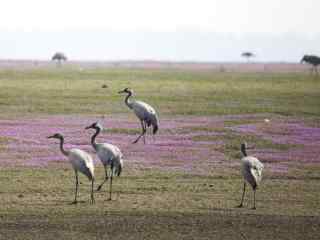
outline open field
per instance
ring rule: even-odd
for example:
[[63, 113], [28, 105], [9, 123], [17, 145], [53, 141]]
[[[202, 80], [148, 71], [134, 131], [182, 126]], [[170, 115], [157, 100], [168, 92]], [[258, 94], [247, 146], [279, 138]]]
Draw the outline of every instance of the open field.
[[[221, 72], [195, 69], [135, 68], [90, 68], [80, 69], [67, 66], [60, 68], [0, 68], [0, 219], [0, 239], [169, 239], [319, 239], [320, 235], [320, 106], [320, 79], [299, 71], [290, 73], [262, 72]], [[98, 140], [118, 145], [124, 154], [125, 166], [122, 176], [114, 181], [114, 199], [107, 202], [107, 187], [101, 192], [96, 192], [96, 205], [89, 205], [89, 190], [90, 184], [84, 176], [80, 176], [80, 204], [72, 206], [74, 181], [73, 171], [59, 151], [57, 142], [46, 138], [57, 131], [66, 135], [66, 147], [77, 147], [94, 154], [90, 144], [91, 131], [85, 131], [84, 127], [98, 120], [107, 128]], [[126, 86], [135, 89], [136, 98], [148, 102], [160, 112], [160, 130], [155, 139], [147, 138], [148, 144], [131, 144], [139, 130], [139, 122], [123, 103], [123, 97], [116, 93]], [[264, 179], [257, 193], [257, 210], [251, 210], [252, 190], [248, 191], [244, 209], [234, 207], [240, 202], [242, 187], [239, 145], [243, 140], [254, 146], [250, 153], [258, 157], [265, 165]], [[103, 172], [100, 162], [96, 159], [96, 178], [99, 183], [103, 178]], [[100, 88], [105, 83], [109, 88]]]

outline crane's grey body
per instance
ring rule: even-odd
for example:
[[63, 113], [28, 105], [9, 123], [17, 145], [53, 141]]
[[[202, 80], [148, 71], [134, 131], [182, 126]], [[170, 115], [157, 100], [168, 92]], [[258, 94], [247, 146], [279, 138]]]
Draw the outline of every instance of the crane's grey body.
[[94, 167], [93, 160], [89, 154], [79, 149], [75, 149], [65, 150], [63, 146], [64, 142], [64, 137], [60, 134], [58, 133], [48, 137], [49, 138], [55, 138], [60, 140], [60, 149], [63, 154], [64, 155], [68, 158], [75, 172], [76, 183], [75, 184], [75, 198], [73, 203], [77, 203], [78, 189], [79, 184], [78, 177], [78, 172], [80, 172], [87, 176], [88, 178], [91, 182], [91, 202], [93, 205], [94, 201], [93, 187], [94, 185]]
[[125, 103], [129, 108], [133, 110], [136, 116], [137, 116], [141, 123], [142, 132], [138, 137], [133, 143], [137, 143], [142, 136], [143, 136], [144, 142], [145, 144], [145, 136], [147, 128], [148, 127], [152, 126], [153, 130], [153, 135], [154, 133], [155, 135], [158, 130], [159, 126], [159, 119], [157, 114], [154, 108], [148, 104], [144, 102], [140, 101], [132, 100], [130, 98], [133, 94], [133, 90], [127, 88], [122, 91], [118, 92], [121, 93], [127, 93], [127, 95], [125, 99]]
[[257, 158], [250, 156], [248, 156], [241, 159], [242, 163], [242, 174], [245, 180], [251, 185], [253, 189], [256, 189], [262, 179], [262, 175], [263, 165]]
[[156, 112], [153, 107], [146, 103], [141, 101], [132, 101], [131, 103], [131, 107], [138, 118], [144, 120], [150, 127], [150, 124], [156, 125], [160, 124], [158, 122], [158, 117]]
[[247, 148], [246, 143], [242, 143], [244, 144], [241, 144], [241, 152], [242, 152], [244, 156], [241, 160], [242, 164], [241, 166], [242, 174], [244, 179], [244, 183], [242, 199], [240, 204], [239, 207], [243, 206], [244, 195], [245, 195], [246, 182], [250, 184], [254, 192], [254, 204], [253, 209], [256, 209], [255, 202], [255, 196], [256, 190], [262, 179], [262, 172], [264, 167], [262, 163], [256, 158], [252, 156], [247, 156], [246, 149]]
[[112, 162], [114, 165], [114, 170], [116, 175], [120, 174], [119, 171], [123, 164], [122, 156], [123, 158], [123, 156], [120, 150], [117, 146], [111, 144], [105, 143], [100, 143], [96, 145], [96, 151], [99, 158], [104, 166], [110, 166]]
[[103, 165], [105, 170], [105, 180], [101, 183], [97, 189], [99, 191], [103, 185], [108, 179], [108, 166], [110, 166], [111, 175], [110, 184], [110, 198], [109, 198], [111, 201], [112, 187], [112, 183], [113, 175], [120, 176], [123, 166], [123, 158], [122, 160], [123, 155], [118, 147], [114, 145], [107, 143], [96, 143], [96, 138], [101, 131], [102, 130], [102, 126], [98, 123], [93, 123], [93, 124], [85, 128], [88, 129], [95, 129], [96, 131], [94, 135], [93, 135], [91, 139], [91, 143]]
[[86, 176], [87, 176], [90, 181], [92, 181], [94, 178], [94, 168], [93, 161], [90, 155], [87, 153], [79, 149], [71, 149], [67, 152], [69, 152], [68, 157], [69, 160], [72, 165], [73, 169], [82, 173]]

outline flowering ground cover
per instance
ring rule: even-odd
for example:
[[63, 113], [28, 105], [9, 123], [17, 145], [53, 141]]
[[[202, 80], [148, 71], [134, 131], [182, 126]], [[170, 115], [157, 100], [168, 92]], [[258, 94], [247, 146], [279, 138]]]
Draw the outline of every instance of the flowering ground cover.
[[217, 166], [229, 167], [238, 166], [240, 157], [239, 146], [242, 141], [246, 141], [255, 147], [250, 152], [264, 162], [270, 171], [287, 171], [290, 165], [298, 165], [304, 163], [320, 163], [320, 128], [307, 126], [303, 121], [274, 115], [270, 122], [264, 122], [265, 115], [236, 115], [209, 117], [171, 118], [161, 119], [161, 130], [154, 138], [149, 134], [147, 138], [147, 144], [131, 144], [135, 137], [140, 131], [138, 120], [133, 118], [129, 119], [123, 115], [106, 117], [58, 115], [59, 116], [43, 116], [36, 118], [24, 118], [12, 120], [0, 120], [0, 135], [6, 140], [2, 143], [3, 149], [1, 153], [3, 157], [0, 161], [0, 165], [46, 166], [51, 163], [62, 162], [66, 161], [59, 151], [58, 145], [46, 137], [58, 132], [64, 134], [66, 138], [66, 148], [78, 147], [94, 154], [90, 142], [91, 132], [83, 129], [93, 122], [98, 121], [105, 127], [104, 132], [99, 136], [98, 141], [111, 143], [119, 146], [122, 150], [128, 165], [167, 170], [176, 170], [200, 174], [210, 174], [211, 169]]
[[[61, 68], [0, 69], [0, 239], [215, 239], [319, 239], [320, 160], [319, 81], [303, 73], [219, 73], [208, 70], [172, 69], [158, 69], [84, 68], [80, 71], [67, 67]], [[90, 184], [84, 176], [80, 175], [80, 204], [72, 205], [74, 186], [74, 173], [66, 159], [60, 152], [57, 141], [46, 137], [57, 132], [65, 134], [66, 148], [76, 147], [88, 151], [95, 159], [96, 187], [103, 179], [103, 169], [90, 144], [90, 138], [93, 132], [84, 128], [95, 121], [100, 121], [105, 128], [97, 140], [118, 145], [123, 153], [125, 162], [123, 175], [114, 181], [114, 199], [107, 202], [108, 183], [101, 192], [95, 192], [96, 205], [89, 205], [89, 194]], [[160, 117], [160, 131], [155, 137], [147, 135], [147, 143], [130, 144], [140, 132], [140, 123], [123, 103], [123, 97], [116, 94], [119, 89], [130, 86], [136, 91], [136, 98], [148, 102], [158, 110]], [[244, 209], [236, 208], [241, 198], [243, 184], [240, 172], [240, 144], [244, 140], [250, 145], [249, 154], [258, 157], [265, 165], [264, 178], [257, 192], [257, 210], [251, 210], [252, 192], [248, 187]], [[108, 88], [101, 88], [103, 83]]]

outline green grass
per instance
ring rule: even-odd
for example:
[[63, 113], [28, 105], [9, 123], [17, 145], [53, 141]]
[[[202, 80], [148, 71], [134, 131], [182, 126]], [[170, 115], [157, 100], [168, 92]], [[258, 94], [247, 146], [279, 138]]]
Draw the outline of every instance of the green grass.
[[[306, 116], [319, 116], [319, 95], [320, 81], [305, 74], [240, 73], [218, 73], [193, 71], [163, 70], [108, 69], [97, 69], [80, 72], [69, 68], [59, 69], [25, 70], [0, 70], [0, 109], [3, 114], [47, 113], [52, 114], [62, 113], [105, 114], [126, 113], [127, 110], [123, 103], [123, 96], [119, 96], [117, 92], [125, 87], [130, 87], [134, 89], [138, 99], [142, 99], [156, 107], [162, 116], [185, 115], [213, 115], [272, 112], [285, 115]], [[101, 88], [102, 84], [107, 84], [109, 88]]]

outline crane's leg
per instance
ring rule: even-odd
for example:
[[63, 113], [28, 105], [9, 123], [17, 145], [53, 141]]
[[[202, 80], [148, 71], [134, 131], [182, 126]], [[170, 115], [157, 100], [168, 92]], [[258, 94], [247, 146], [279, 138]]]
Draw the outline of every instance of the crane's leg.
[[112, 199], [112, 188], [113, 174], [114, 170], [113, 172], [114, 169], [114, 166], [112, 162], [111, 165], [111, 170], [110, 185], [110, 192], [109, 199], [107, 199], [111, 201]]
[[145, 122], [141, 121], [142, 132], [138, 137], [133, 143], [133, 144], [138, 142], [141, 137], [145, 135], [146, 131], [146, 129], [144, 125], [144, 123]]
[[147, 130], [147, 126], [146, 122], [143, 121], [143, 125], [145, 130], [143, 136], [144, 144], [146, 144], [146, 136]]
[[152, 133], [152, 129], [150, 134], [152, 135], [153, 142], [155, 142], [155, 134]]
[[94, 187], [94, 177], [92, 180], [91, 193], [91, 204], [94, 204], [95, 202], [93, 189]]
[[78, 183], [78, 173], [79, 172], [75, 171], [76, 185], [75, 194], [75, 198], [73, 202], [71, 203], [73, 204], [77, 204], [77, 200], [78, 190], [79, 181]]
[[243, 205], [244, 197], [245, 196], [246, 182], [244, 182], [243, 191], [241, 202], [238, 206], [240, 209]]
[[256, 197], [255, 199], [256, 191], [256, 189], [253, 189], [254, 195], [254, 204], [252, 208], [254, 211], [256, 208], [255, 201]]
[[105, 178], [103, 182], [98, 186], [97, 191], [100, 191], [105, 182], [109, 179], [108, 178], [107, 165], [104, 165], [105, 173]]

